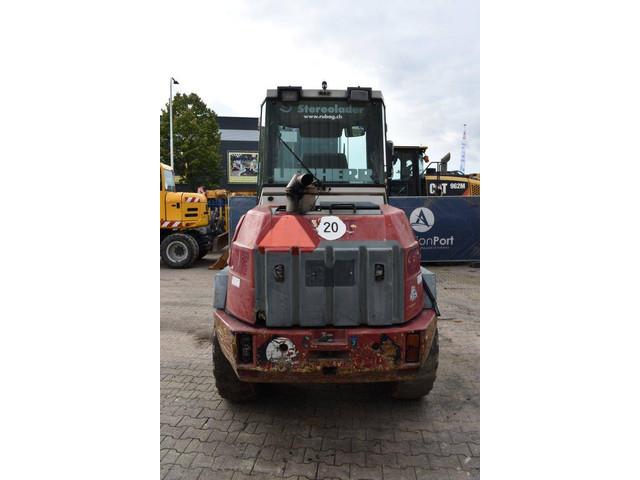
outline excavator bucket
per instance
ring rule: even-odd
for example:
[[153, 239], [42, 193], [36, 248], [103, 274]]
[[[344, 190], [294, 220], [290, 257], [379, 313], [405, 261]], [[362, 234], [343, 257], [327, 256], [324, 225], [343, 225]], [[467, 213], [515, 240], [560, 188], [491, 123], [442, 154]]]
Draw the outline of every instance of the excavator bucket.
[[228, 242], [229, 238], [228, 232], [223, 232], [225, 233], [220, 234], [214, 238], [213, 242], [212, 251], [215, 252], [219, 252], [226, 248], [228, 246]]
[[220, 256], [215, 263], [208, 267], [211, 270], [220, 270], [224, 268], [227, 264], [228, 259], [229, 255], [229, 252], [228, 248], [225, 248]]

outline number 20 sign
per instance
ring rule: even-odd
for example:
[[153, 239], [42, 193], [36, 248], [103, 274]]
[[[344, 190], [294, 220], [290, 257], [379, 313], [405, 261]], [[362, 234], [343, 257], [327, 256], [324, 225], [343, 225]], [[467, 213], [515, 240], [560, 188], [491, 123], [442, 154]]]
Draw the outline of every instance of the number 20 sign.
[[341, 238], [346, 232], [346, 226], [340, 218], [336, 216], [325, 216], [321, 217], [320, 221], [316, 229], [319, 236], [327, 240], [335, 240]]

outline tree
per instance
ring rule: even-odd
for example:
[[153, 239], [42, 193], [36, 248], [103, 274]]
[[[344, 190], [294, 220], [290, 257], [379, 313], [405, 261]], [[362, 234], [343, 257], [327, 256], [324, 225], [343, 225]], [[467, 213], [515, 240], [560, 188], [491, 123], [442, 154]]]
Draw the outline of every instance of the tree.
[[[216, 113], [208, 107], [197, 94], [191, 93], [187, 95], [178, 93], [174, 96], [173, 107], [174, 163], [175, 175], [181, 177], [181, 182], [187, 184], [194, 189], [201, 185], [211, 189], [219, 184], [222, 173], [219, 150], [220, 144], [220, 136]], [[167, 103], [160, 116], [160, 158], [163, 163], [170, 164], [169, 141], [169, 116]]]

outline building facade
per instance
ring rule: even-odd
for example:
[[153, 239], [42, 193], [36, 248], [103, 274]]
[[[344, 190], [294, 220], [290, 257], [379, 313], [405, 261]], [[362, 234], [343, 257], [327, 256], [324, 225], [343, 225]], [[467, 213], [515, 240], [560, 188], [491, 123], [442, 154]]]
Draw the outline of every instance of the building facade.
[[231, 191], [247, 191], [256, 190], [257, 180], [259, 131], [258, 126], [259, 119], [254, 117], [241, 117], [219, 116], [218, 121], [221, 137], [220, 153], [224, 175], [221, 187]]

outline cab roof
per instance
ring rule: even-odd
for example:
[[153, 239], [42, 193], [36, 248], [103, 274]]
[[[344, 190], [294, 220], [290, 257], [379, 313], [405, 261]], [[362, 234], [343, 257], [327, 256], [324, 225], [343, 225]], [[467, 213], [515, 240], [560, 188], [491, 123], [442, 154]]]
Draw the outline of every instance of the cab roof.
[[[308, 99], [330, 100], [335, 99], [347, 99], [348, 90], [338, 90], [307, 89], [301, 89], [301, 98]], [[383, 100], [383, 96], [380, 90], [371, 90], [371, 100]], [[278, 98], [278, 89], [268, 89], [266, 97], [269, 98]], [[291, 86], [279, 86], [280, 89], [298, 89], [301, 87]], [[366, 90], [366, 87], [351, 87], [349, 88], [357, 89], [361, 88]]]
[[394, 150], [412, 150], [410, 151], [420, 150], [421, 152], [425, 152], [428, 148], [427, 146], [394, 146]]

